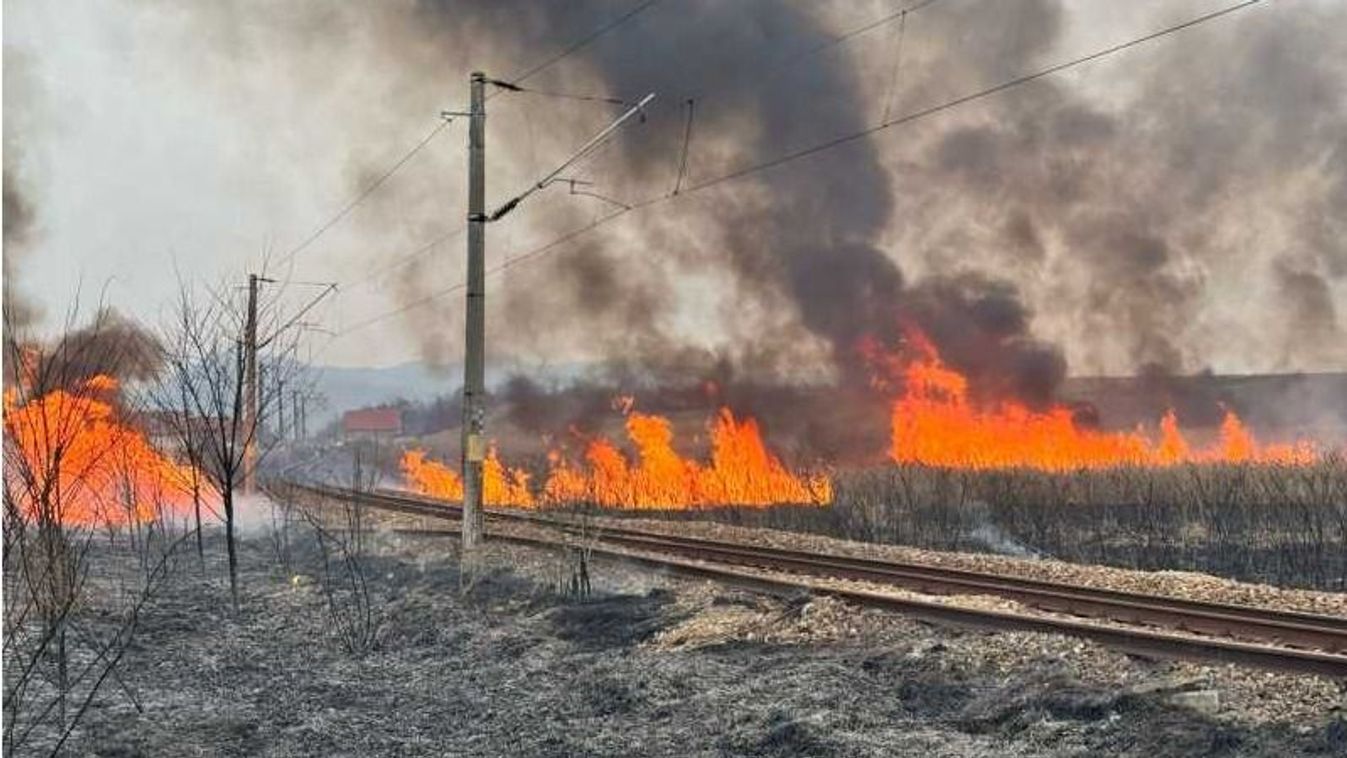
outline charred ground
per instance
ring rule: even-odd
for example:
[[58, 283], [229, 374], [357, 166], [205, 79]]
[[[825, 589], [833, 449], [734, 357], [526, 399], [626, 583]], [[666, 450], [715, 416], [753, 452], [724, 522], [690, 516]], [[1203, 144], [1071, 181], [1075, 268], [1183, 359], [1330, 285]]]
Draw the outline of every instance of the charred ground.
[[[545, 582], [556, 556], [539, 551], [493, 548], [494, 569], [461, 594], [455, 556], [443, 538], [378, 538], [366, 571], [383, 620], [377, 644], [366, 655], [352, 656], [333, 636], [319, 577], [306, 573], [317, 559], [313, 545], [295, 535], [284, 567], [272, 539], [255, 537], [244, 544], [243, 569], [249, 596], [238, 615], [227, 612], [227, 591], [199, 574], [192, 558], [150, 609], [115, 688], [108, 688], [77, 735], [72, 753], [110, 756], [206, 754], [219, 755], [886, 755], [912, 750], [939, 756], [1076, 754], [1169, 755], [1244, 755], [1335, 754], [1347, 748], [1347, 725], [1338, 717], [1251, 719], [1235, 710], [1210, 715], [1176, 703], [1173, 683], [1182, 678], [1173, 665], [1130, 661], [1052, 637], [1026, 640], [938, 629], [877, 612], [861, 612], [808, 601], [782, 602], [655, 577], [611, 564], [597, 567], [598, 592], [586, 601], [559, 596]], [[1128, 671], [1129, 683], [1106, 685], [1092, 668]], [[755, 618], [721, 634], [707, 618]]]

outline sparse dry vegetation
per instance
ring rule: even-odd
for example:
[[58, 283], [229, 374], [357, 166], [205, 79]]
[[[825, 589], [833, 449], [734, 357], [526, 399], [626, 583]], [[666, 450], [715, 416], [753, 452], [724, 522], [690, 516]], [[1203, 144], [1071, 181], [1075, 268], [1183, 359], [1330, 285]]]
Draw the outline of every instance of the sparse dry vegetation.
[[1333, 590], [1347, 589], [1347, 461], [1335, 456], [1312, 466], [1242, 465], [1192, 465], [1163, 468], [1125, 468], [1059, 473], [1026, 470], [980, 471], [891, 466], [837, 473], [832, 507], [732, 508], [662, 513], [669, 518], [712, 518], [733, 523], [813, 532], [850, 539], [931, 548], [1049, 556], [1065, 560], [1141, 569], [1193, 570], [1250, 581]]
[[114, 414], [129, 415], [134, 409], [124, 397], [115, 412], [108, 395], [113, 376], [127, 370], [127, 362], [148, 352], [127, 350], [129, 330], [111, 311], [101, 310], [84, 329], [73, 329], [74, 312], [56, 338], [41, 343], [5, 311], [5, 395], [3, 510], [3, 753], [58, 754], [101, 693], [112, 688], [140, 711], [136, 693], [121, 680], [118, 669], [139, 628], [142, 611], [175, 566], [178, 549], [190, 534], [186, 522], [175, 521], [166, 503], [176, 482], [145, 474], [143, 440], [117, 425]]

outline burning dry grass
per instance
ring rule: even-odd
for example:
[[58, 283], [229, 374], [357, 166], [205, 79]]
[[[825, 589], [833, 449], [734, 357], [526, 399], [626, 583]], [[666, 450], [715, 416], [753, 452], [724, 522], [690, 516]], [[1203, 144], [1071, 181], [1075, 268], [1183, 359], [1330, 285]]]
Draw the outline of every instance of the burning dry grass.
[[114, 406], [120, 387], [114, 378], [97, 374], [75, 389], [56, 389], [21, 400], [13, 389], [5, 392], [4, 423], [7, 451], [6, 490], [23, 510], [57, 509], [48, 515], [60, 523], [88, 525], [115, 524], [150, 520], [158, 508], [185, 509], [190, 499], [192, 476], [190, 468], [166, 457], [149, 442], [144, 433], [127, 422]]
[[[1163, 569], [1199, 571], [1251, 581], [1336, 590], [1347, 588], [1347, 460], [1332, 456], [1312, 465], [1234, 464], [1191, 464], [1167, 467], [1126, 467], [1058, 473], [1021, 469], [987, 471], [904, 465], [837, 473], [834, 501], [831, 508], [707, 509], [699, 515], [740, 524], [813, 532], [847, 539], [947, 550], [985, 551], [1150, 570]], [[667, 517], [685, 517], [682, 513], [666, 512]]]
[[901, 393], [892, 406], [890, 457], [897, 462], [966, 469], [1002, 469], [1027, 468], [1052, 472], [1125, 467], [1164, 467], [1187, 464], [1220, 463], [1232, 464], [1253, 463], [1299, 466], [1312, 465], [1321, 458], [1320, 447], [1310, 440], [1268, 444], [1259, 442], [1234, 411], [1227, 409], [1215, 441], [1201, 448], [1189, 442], [1172, 408], [1161, 418], [1155, 430], [1109, 431], [1079, 423], [1073, 408], [1058, 404], [1038, 411], [1012, 399], [989, 404], [973, 403], [967, 377], [943, 363], [933, 344], [921, 332], [908, 331], [909, 356], [888, 356], [872, 346], [865, 349], [876, 369], [877, 383], [883, 390], [896, 383]]
[[[629, 397], [621, 401], [629, 452], [605, 437], [588, 438], [578, 462], [554, 450], [536, 471], [506, 466], [493, 449], [485, 462], [485, 499], [489, 505], [534, 507], [589, 506], [614, 509], [709, 514], [715, 518], [819, 532], [851, 539], [945, 549], [980, 550], [1149, 569], [1195, 570], [1257, 581], [1336, 589], [1347, 585], [1347, 461], [1328, 446], [1308, 441], [1261, 442], [1232, 410], [1205, 444], [1170, 411], [1152, 428], [1109, 431], [1078, 418], [1079, 409], [1055, 404], [1038, 410], [1013, 399], [978, 399], [965, 376], [946, 364], [926, 336], [912, 330], [899, 353], [862, 343], [878, 391], [892, 394], [889, 458], [895, 465], [825, 474], [793, 472], [764, 444], [755, 421], [722, 408], [706, 427], [711, 451], [707, 463], [680, 456], [667, 418], [632, 411]], [[401, 463], [412, 490], [451, 500], [463, 497], [458, 473], [414, 450]]]
[[[1261, 442], [1233, 411], [1228, 410], [1212, 441], [1194, 445], [1172, 409], [1151, 429], [1106, 430], [1077, 416], [1084, 409], [1055, 404], [1038, 410], [1011, 398], [978, 398], [965, 375], [945, 364], [933, 344], [913, 328], [897, 353], [862, 340], [859, 349], [871, 366], [875, 390], [892, 397], [888, 457], [906, 471], [912, 466], [973, 474], [972, 499], [998, 503], [1007, 489], [1052, 490], [1050, 498], [1075, 503], [1125, 503], [1191, 499], [1192, 494], [1175, 491], [1204, 485], [1205, 478], [1189, 476], [1194, 470], [1233, 471], [1247, 465], [1258, 471], [1291, 471], [1291, 480], [1269, 479], [1262, 488], [1275, 487], [1279, 498], [1299, 496], [1300, 482], [1334, 466], [1329, 448], [1304, 439], [1286, 443]], [[765, 445], [756, 421], [722, 407], [692, 440], [679, 440], [682, 446], [709, 441], [709, 462], [683, 457], [675, 448], [674, 428], [666, 417], [634, 411], [632, 397], [618, 397], [612, 406], [623, 413], [627, 448], [603, 436], [581, 437], [583, 452], [574, 457], [553, 446], [544, 464], [531, 469], [507, 466], [493, 448], [484, 463], [484, 496], [487, 504], [541, 507], [580, 503], [609, 508], [653, 510], [702, 509], [729, 506], [825, 505], [834, 502], [834, 481], [827, 475], [792, 471]], [[409, 485], [415, 491], [451, 500], [462, 498], [463, 488], [456, 470], [428, 458], [422, 450], [410, 450], [400, 463]], [[898, 474], [904, 494], [916, 497], [913, 487], [941, 487]], [[1200, 495], [1204, 504], [1224, 496], [1204, 490]], [[1075, 472], [1084, 472], [1080, 484], [1062, 484]], [[966, 502], [970, 487], [962, 487], [955, 501]]]
[[[635, 412], [626, 414], [626, 434], [636, 456], [629, 458], [615, 442], [603, 437], [588, 438], [582, 462], [570, 462], [557, 450], [549, 454], [547, 470], [537, 491], [530, 487], [531, 475], [525, 470], [504, 465], [493, 448], [483, 464], [483, 496], [487, 504], [527, 507], [558, 506], [579, 503], [619, 509], [660, 509], [701, 508], [729, 505], [760, 507], [784, 504], [826, 504], [832, 500], [832, 481], [825, 475], [795, 474], [767, 449], [754, 419], [740, 419], [723, 407], [708, 426], [711, 445], [710, 460], [704, 463], [682, 456], [675, 449], [672, 427], [665, 417]], [[405, 454], [400, 465], [412, 490], [448, 500], [462, 499], [463, 489], [460, 475], [443, 464], [426, 458], [424, 451], [412, 450]]]
[[[1200, 571], [1247, 580], [1328, 589], [1347, 588], [1347, 459], [1306, 446], [1260, 445], [1231, 413], [1213, 444], [1202, 449], [1189, 446], [1172, 414], [1162, 421], [1160, 442], [1150, 444], [1140, 432], [1120, 434], [1083, 430], [1061, 409], [1039, 415], [1022, 408], [978, 413], [961, 402], [910, 394], [895, 407], [893, 465], [810, 475], [791, 472], [764, 445], [755, 424], [723, 410], [709, 426], [712, 453], [707, 464], [679, 456], [669, 426], [661, 417], [630, 412], [626, 420], [632, 458], [606, 438], [590, 439], [581, 464], [553, 455], [538, 476], [503, 464], [493, 449], [484, 467], [487, 504], [533, 507], [587, 506], [658, 513], [677, 518], [691, 514], [742, 523], [816, 532], [850, 539], [949, 550], [979, 550], [1135, 568]], [[411, 489], [450, 500], [463, 497], [457, 472], [412, 450], [401, 461]], [[944, 465], [923, 462], [932, 455]]]
[[[184, 501], [191, 470], [160, 454], [139, 429], [128, 423], [118, 397], [118, 382], [104, 373], [64, 382], [56, 388], [6, 387], [4, 401], [4, 551], [4, 753], [58, 752], [107, 683], [116, 680], [115, 670], [132, 643], [143, 606], [162, 585], [187, 535], [171, 516]], [[92, 548], [104, 542], [134, 561], [135, 571], [112, 570], [91, 560]], [[97, 613], [86, 612], [96, 599]]]

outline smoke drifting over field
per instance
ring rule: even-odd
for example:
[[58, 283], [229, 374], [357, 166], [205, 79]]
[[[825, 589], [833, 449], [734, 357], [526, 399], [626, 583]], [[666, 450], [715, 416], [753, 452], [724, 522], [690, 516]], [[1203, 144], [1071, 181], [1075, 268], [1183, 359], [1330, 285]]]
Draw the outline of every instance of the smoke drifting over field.
[[33, 234], [34, 212], [16, 174], [10, 169], [9, 160], [10, 149], [7, 145], [3, 181], [3, 235], [4, 253], [3, 276], [5, 280], [6, 319], [11, 323], [20, 325], [32, 322], [38, 316], [36, 307], [20, 288], [13, 285]]
[[[867, 335], [894, 346], [904, 324], [914, 324], [936, 336], [951, 362], [971, 373], [978, 386], [1001, 385], [1046, 399], [1065, 370], [1058, 352], [1028, 338], [1028, 315], [1012, 284], [986, 276], [936, 277], [909, 287], [895, 259], [879, 245], [894, 216], [894, 190], [875, 142], [857, 142], [803, 170], [788, 169], [763, 175], [716, 199], [718, 207], [675, 233], [653, 218], [649, 225], [671, 246], [694, 250], [681, 264], [689, 269], [710, 266], [733, 275], [735, 297], [747, 301], [745, 311], [784, 309], [783, 315], [822, 343], [846, 386], [866, 386], [869, 377], [856, 348]], [[697, 150], [716, 153], [722, 167], [756, 164], [825, 138], [863, 129], [873, 116], [852, 60], [840, 55], [826, 55], [781, 70], [769, 64], [831, 36], [809, 11], [774, 2], [684, 4], [677, 13], [656, 11], [633, 22], [631, 28], [579, 53], [580, 64], [592, 68], [595, 90], [630, 97], [649, 91], [660, 93], [666, 103], [647, 126], [622, 135], [619, 160], [606, 162], [608, 181], [618, 188], [668, 187], [684, 124], [678, 104], [700, 99], [693, 126]], [[581, 242], [579, 249], [543, 264], [550, 287], [568, 300], [561, 309], [575, 328], [604, 336], [619, 332], [615, 353], [645, 356], [683, 355], [683, 343], [662, 328], [673, 303], [663, 283], [650, 281], [639, 256], [622, 255], [621, 245], [597, 239]], [[430, 29], [451, 43], [470, 31], [511, 29], [510, 40], [523, 30], [567, 30], [578, 17], [603, 18], [610, 4], [450, 3], [429, 6]], [[797, 328], [754, 335], [757, 356], [789, 354], [804, 337]], [[533, 292], [507, 300], [506, 320], [535, 321], [539, 304]], [[711, 371], [711, 355], [700, 364], [679, 361], [685, 371]], [[544, 298], [549, 319], [558, 318], [556, 297]], [[545, 40], [544, 48], [561, 47], [560, 38]]]
[[[866, 335], [897, 346], [907, 325], [921, 328], [983, 397], [1014, 396], [1035, 407], [1050, 401], [1066, 374], [1141, 372], [1153, 377], [1198, 371], [1213, 363], [1262, 370], [1347, 367], [1343, 304], [1347, 283], [1347, 64], [1347, 7], [1308, 1], [1258, 6], [1097, 63], [635, 213], [514, 270], [490, 289], [490, 341], [497, 363], [584, 358], [606, 361], [606, 383], [692, 386], [709, 378], [722, 388], [826, 377], [850, 390], [870, 382], [856, 342]], [[898, 66], [896, 21], [812, 56], [786, 61], [895, 9], [887, 4], [691, 0], [658, 3], [524, 83], [539, 90], [627, 97], [658, 93], [646, 123], [634, 125], [575, 175], [595, 181], [594, 191], [630, 204], [672, 190], [678, 171], [688, 98], [696, 100], [685, 187], [789, 153], [980, 89], [1211, 10], [1205, 2], [1070, 6], [1056, 0], [942, 1], [907, 16]], [[429, 112], [463, 107], [469, 70], [507, 79], [635, 7], [632, 3], [467, 0], [275, 7], [241, 0], [188, 10], [165, 7], [185, 42], [208, 53], [199, 79], [233, 96], [243, 80], [251, 103], [310, 102], [338, 113], [346, 131], [313, 154], [346, 156], [352, 192], [387, 166], [389, 125], [422, 122]], [[513, 93], [492, 97], [488, 116], [489, 197], [498, 203], [551, 167], [617, 112], [600, 105]], [[347, 272], [355, 274], [396, 251], [381, 242], [393, 229], [421, 241], [446, 231], [446, 183], [461, 185], [457, 157], [428, 177], [409, 168], [348, 221], [369, 252]], [[570, 231], [616, 206], [551, 189], [487, 232], [493, 262]], [[430, 362], [450, 364], [461, 340], [461, 302], [446, 298], [409, 308], [400, 318]], [[412, 305], [457, 280], [462, 237], [448, 240], [436, 255], [393, 270], [390, 307]], [[443, 154], [458, 154], [463, 137], [456, 124], [440, 140]]]
[[[1035, 333], [1067, 347], [1079, 370], [1194, 371], [1207, 364], [1206, 350], [1233, 330], [1250, 351], [1269, 350], [1272, 368], [1341, 364], [1347, 342], [1338, 306], [1347, 268], [1347, 156], [1340, 137], [1347, 125], [1341, 81], [1347, 73], [1347, 42], [1331, 31], [1347, 21], [1344, 9], [1307, 4], [1290, 11], [1263, 9], [1218, 22], [1098, 68], [1099, 86], [1066, 78], [1040, 82], [951, 115], [709, 190], [715, 199], [649, 212], [631, 236], [595, 235], [535, 266], [521, 294], [507, 293], [503, 320], [582, 334], [624, 356], [681, 355], [686, 345], [669, 327], [678, 306], [660, 272], [714, 270], [733, 274], [731, 291], [746, 320], [765, 323], [750, 339], [759, 365], [786, 364], [802, 343], [818, 339], [845, 381], [863, 377], [854, 342], [868, 333], [893, 344], [904, 321], [922, 327], [982, 391], [1044, 402], [1067, 370], [1063, 354]], [[650, 9], [624, 29], [574, 55], [561, 76], [538, 77], [547, 87], [634, 96], [654, 90], [663, 100], [647, 125], [627, 131], [597, 173], [615, 195], [631, 200], [671, 187], [681, 141], [683, 100], [698, 98], [692, 146], [695, 181], [875, 124], [896, 44], [891, 30], [785, 67], [776, 64], [835, 35], [828, 11], [776, 2], [702, 3]], [[1067, 13], [1053, 0], [939, 4], [909, 18], [893, 113], [900, 114], [1046, 66], [1082, 50], [1066, 39]], [[529, 50], [560, 49], [617, 12], [609, 3], [440, 2], [412, 10], [429, 44], [461, 50], [487, 36], [513, 69]], [[1255, 207], [1271, 204], [1282, 216], [1278, 229], [1268, 229]], [[1252, 307], [1267, 318], [1256, 331], [1233, 310]], [[1154, 28], [1186, 15], [1176, 12], [1140, 19], [1139, 28]], [[1257, 291], [1220, 286], [1243, 269]], [[575, 212], [561, 212], [556, 230], [574, 228]], [[720, 355], [704, 355], [698, 370], [708, 371]]]
[[31, 83], [28, 79], [24, 60], [6, 51], [4, 65], [3, 183], [3, 266], [5, 318], [9, 325], [24, 327], [40, 317], [40, 309], [15, 281], [20, 274], [23, 262], [31, 253], [37, 236], [37, 215], [31, 188], [23, 172], [24, 145], [19, 131], [24, 121], [23, 114], [28, 105]]
[[[1075, 354], [1086, 362], [1106, 363], [1107, 352], [1120, 349], [1130, 366], [1154, 364], [1173, 370], [1199, 369], [1215, 343], [1235, 338], [1251, 351], [1266, 350], [1278, 367], [1341, 365], [1346, 338], [1333, 302], [1347, 272], [1347, 154], [1340, 136], [1347, 121], [1347, 100], [1340, 84], [1347, 69], [1347, 41], [1334, 32], [1347, 18], [1342, 6], [1305, 4], [1262, 9], [1137, 53], [1099, 72], [1119, 107], [1083, 98], [1069, 79], [1034, 85], [989, 105], [983, 117], [934, 137], [921, 163], [921, 177], [937, 183], [949, 213], [983, 220], [972, 227], [995, 244], [970, 245], [979, 265], [995, 271], [1025, 267], [1044, 280], [1034, 288], [1040, 302], [1061, 298], [1047, 321], [1079, 318]], [[1008, 67], [1003, 60], [979, 61], [969, 72], [951, 71], [983, 83], [992, 69], [1024, 70], [1048, 62], [1054, 34], [1044, 34], [1034, 46], [1016, 45], [1024, 60]], [[965, 14], [932, 15], [931, 24], [982, 31], [987, 37], [969, 41], [968, 52], [997, 51], [994, 22], [972, 23], [979, 10], [969, 5]], [[1032, 27], [1050, 30], [1061, 23], [1051, 3], [1033, 3], [1041, 12]], [[1230, 315], [1235, 308], [1250, 308], [1264, 323], [1256, 325]], [[1245, 287], [1221, 288], [1243, 267]], [[931, 226], [950, 229], [937, 215]]]

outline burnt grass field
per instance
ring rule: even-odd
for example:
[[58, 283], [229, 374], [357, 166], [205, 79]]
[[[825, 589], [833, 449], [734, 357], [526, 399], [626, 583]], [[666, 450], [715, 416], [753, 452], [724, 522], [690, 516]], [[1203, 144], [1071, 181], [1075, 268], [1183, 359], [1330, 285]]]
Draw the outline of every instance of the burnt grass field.
[[976, 471], [894, 465], [837, 473], [834, 477], [834, 502], [830, 507], [802, 506], [708, 509], [696, 511], [635, 512], [643, 517], [712, 518], [734, 524], [811, 532], [847, 539], [925, 548], [1051, 557], [1068, 561], [1146, 570], [1190, 570], [1254, 582], [1336, 591], [1347, 591], [1347, 460], [1333, 458], [1315, 465], [1299, 467], [1260, 464], [1188, 465], [1165, 468], [1124, 468], [1058, 473], [1024, 470]]
[[[219, 538], [212, 539], [203, 568], [192, 551], [180, 559], [170, 579], [143, 612], [136, 637], [112, 682], [101, 693], [66, 747], [69, 755], [121, 756], [626, 755], [881, 756], [1143, 755], [1147, 756], [1340, 754], [1347, 749], [1347, 725], [1339, 718], [1257, 725], [1173, 704], [1156, 691], [1089, 685], [1072, 672], [1081, 653], [1048, 653], [1007, 669], [957, 659], [954, 650], [1006, 647], [995, 635], [947, 630], [875, 611], [842, 612], [839, 623], [850, 634], [807, 644], [738, 639], [687, 649], [658, 649], [650, 641], [688, 618], [672, 585], [625, 566], [595, 564], [596, 592], [586, 599], [559, 595], [548, 578], [555, 554], [493, 547], [489, 568], [465, 588], [450, 540], [372, 535], [358, 564], [365, 602], [354, 601], [348, 574], [332, 573], [333, 556], [299, 528], [282, 541], [270, 535], [246, 539], [242, 546], [243, 604], [235, 613], [219, 576]], [[762, 610], [772, 621], [792, 622], [803, 612], [800, 602], [767, 607], [763, 598], [713, 587], [709, 607]], [[342, 630], [368, 609], [371, 638], [354, 648]], [[1165, 680], [1168, 663], [1138, 664], [1143, 681]], [[82, 613], [98, 615], [96, 598]]]

